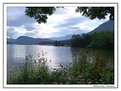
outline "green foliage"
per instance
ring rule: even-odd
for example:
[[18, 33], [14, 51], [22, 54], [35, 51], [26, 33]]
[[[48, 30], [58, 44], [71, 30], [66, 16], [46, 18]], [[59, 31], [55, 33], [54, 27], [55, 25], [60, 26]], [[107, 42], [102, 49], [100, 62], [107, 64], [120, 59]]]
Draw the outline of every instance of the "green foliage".
[[[46, 59], [42, 57], [36, 60], [35, 61], [32, 57], [32, 55], [26, 57], [26, 61], [23, 65], [19, 66], [18, 70], [14, 71], [11, 72], [10, 77], [8, 80], [8, 84], [37, 84], [44, 83], [42, 84], [46, 83], [45, 84], [50, 82], [49, 79], [50, 81], [50, 76], [48, 66], [46, 64]], [[14, 75], [14, 76], [11, 75], [15, 74]]]
[[114, 7], [77, 7], [76, 12], [82, 13], [82, 15], [90, 18], [91, 19], [96, 19], [94, 18], [102, 19], [106, 18], [106, 15], [110, 14], [110, 20], [114, 20]]
[[71, 46], [74, 47], [83, 47], [87, 46], [90, 42], [91, 41], [90, 38], [91, 40], [91, 35], [85, 34], [81, 34], [83, 35], [73, 35], [71, 41]]
[[56, 46], [64, 46], [64, 42], [62, 41], [55, 41], [53, 45]]
[[92, 40], [89, 46], [91, 47], [100, 48], [114, 49], [114, 33], [112, 32], [99, 32], [94, 34], [93, 33]]
[[86, 47], [97, 48], [101, 48], [114, 49], [114, 33], [112, 32], [96, 32], [98, 33], [90, 34], [82, 34], [81, 36], [79, 35], [73, 35], [72, 38], [71, 43], [72, 47]]
[[72, 65], [65, 67], [62, 65], [61, 64], [59, 69], [49, 69], [47, 65], [47, 61], [46, 58], [42, 57], [38, 58], [40, 59], [35, 60], [31, 57], [28, 57], [26, 60], [25, 64], [24, 64], [18, 68], [15, 72], [15, 70], [9, 75], [13, 75], [8, 80], [8, 84], [114, 84], [114, 64], [109, 62], [108, 59], [105, 63], [105, 59], [101, 58], [104, 56], [99, 54], [98, 54], [97, 50], [86, 49], [82, 49], [79, 54], [80, 54], [80, 57], [78, 59], [74, 59], [74, 61], [70, 64]]
[[[78, 8], [74, 11], [81, 13], [83, 14], [81, 15], [83, 15], [90, 18], [90, 19], [94, 19], [97, 18], [102, 19], [106, 18], [106, 15], [110, 14], [110, 20], [114, 20], [114, 7], [76, 7]], [[39, 23], [46, 23], [47, 21], [48, 15], [52, 15], [56, 10], [56, 8], [60, 8], [60, 7], [26, 7], [26, 8], [25, 12], [27, 16], [35, 18], [35, 20]], [[64, 7], [61, 7], [61, 9], [62, 8]]]
[[43, 23], [41, 22], [46, 23], [47, 21], [48, 15], [52, 15], [56, 9], [55, 7], [26, 7], [26, 8], [25, 12], [27, 16], [32, 17], [34, 17], [38, 23]]

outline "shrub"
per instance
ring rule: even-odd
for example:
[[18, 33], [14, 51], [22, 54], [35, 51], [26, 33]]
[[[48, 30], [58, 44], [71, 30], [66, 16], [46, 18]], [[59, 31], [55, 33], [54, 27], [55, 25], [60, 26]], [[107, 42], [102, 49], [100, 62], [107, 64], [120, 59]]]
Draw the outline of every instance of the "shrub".
[[[70, 66], [66, 67], [65, 67], [62, 65], [61, 64], [59, 69], [56, 69], [50, 70], [47, 65], [47, 60], [43, 57], [40, 58], [36, 60], [33, 59], [32, 56], [26, 57], [26, 61], [23, 65], [19, 66], [19, 68], [11, 72], [10, 75], [11, 75], [9, 79], [8, 80], [8, 84], [114, 84], [114, 68], [113, 64], [107, 65], [108, 61], [107, 60], [107, 64], [102, 58], [102, 55], [99, 55], [96, 50], [90, 51], [92, 50], [86, 49], [82, 49], [80, 53], [80, 57], [72, 62]], [[14, 73], [14, 77], [13, 75]]]

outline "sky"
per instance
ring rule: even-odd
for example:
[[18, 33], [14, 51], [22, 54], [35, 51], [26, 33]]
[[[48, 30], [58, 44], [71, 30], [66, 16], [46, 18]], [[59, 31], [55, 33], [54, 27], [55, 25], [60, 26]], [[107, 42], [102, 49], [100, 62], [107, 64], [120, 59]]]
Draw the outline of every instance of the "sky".
[[76, 7], [71, 7], [57, 8], [55, 12], [50, 16], [48, 16], [47, 23], [44, 23], [38, 24], [34, 18], [30, 18], [30, 17], [25, 15], [25, 7], [14, 7], [10, 6], [8, 7], [7, 8], [7, 38], [11, 38], [15, 39], [19, 37], [20, 36], [27, 36], [35, 38], [43, 38], [60, 37], [68, 35], [79, 34], [80, 34], [89, 32], [93, 30], [101, 24], [109, 20], [107, 15], [106, 19], [100, 19], [102, 20], [96, 19], [91, 20], [87, 17], [82, 16], [80, 13], [76, 13], [75, 11]]

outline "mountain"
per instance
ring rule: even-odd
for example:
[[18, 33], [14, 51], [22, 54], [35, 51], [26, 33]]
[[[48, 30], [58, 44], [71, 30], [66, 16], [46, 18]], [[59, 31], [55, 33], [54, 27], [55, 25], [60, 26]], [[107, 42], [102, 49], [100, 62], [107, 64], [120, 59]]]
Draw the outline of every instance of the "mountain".
[[109, 31], [112, 32], [114, 31], [114, 21], [112, 20], [110, 20], [100, 25], [96, 28], [90, 32], [88, 33], [91, 34], [97, 32]]
[[[46, 38], [42, 39], [44, 38], [34, 38], [26, 36], [21, 36], [16, 39], [7, 39], [7, 43], [10, 44], [51, 44], [55, 41], [63, 41], [70, 40], [72, 37], [72, 35], [65, 35], [67, 36], [59, 37]], [[114, 21], [110, 20], [100, 25], [96, 28], [87, 34], [92, 34], [96, 32], [110, 31], [113, 32], [114, 30]]]
[[44, 42], [53, 41], [51, 39], [45, 38], [36, 38], [36, 41], [39, 42]]
[[29, 37], [25, 36], [21, 36], [17, 38], [15, 42], [17, 44], [37, 44], [37, 43], [34, 38]]
[[7, 43], [12, 44], [14, 43], [16, 39], [11, 39], [7, 38]]
[[58, 37], [48, 38], [54, 41], [59, 41], [66, 40], [70, 40], [72, 37], [72, 35], [67, 35], [62, 37]]
[[[26, 36], [21, 36], [16, 39], [7, 39], [7, 43], [10, 44], [24, 44], [22, 45], [26, 44], [24, 45], [38, 44], [53, 44], [55, 40], [56, 42], [56, 40], [59, 41], [63, 41], [70, 40], [72, 37], [72, 35], [69, 35], [61, 37], [45, 38], [34, 38]], [[67, 42], [67, 44], [68, 44], [68, 43]]]
[[49, 42], [49, 43], [53, 41], [49, 39], [35, 38], [34, 38], [26, 36], [22, 36], [18, 37], [18, 38], [13, 40], [11, 39], [7, 39], [7, 43], [10, 44], [27, 44], [25, 45], [30, 44], [42, 44], [40, 43], [44, 44], [46, 41], [46, 43]]

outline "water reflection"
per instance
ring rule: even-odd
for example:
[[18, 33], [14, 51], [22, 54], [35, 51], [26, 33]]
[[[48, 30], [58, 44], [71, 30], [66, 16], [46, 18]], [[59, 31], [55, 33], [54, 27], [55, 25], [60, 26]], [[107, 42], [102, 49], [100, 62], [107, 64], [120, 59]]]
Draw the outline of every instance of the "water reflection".
[[82, 57], [86, 57], [87, 60], [85, 61], [89, 62], [93, 62], [94, 64], [93, 60], [94, 61], [98, 64], [100, 64], [101, 68], [102, 67], [110, 66], [114, 68], [113, 65], [114, 67], [114, 52], [112, 50], [108, 50], [94, 49], [79, 48], [72, 48], [72, 56], [73, 60], [81, 60], [82, 62]]
[[31, 55], [33, 55], [33, 59], [35, 59], [35, 60], [41, 57], [43, 57], [47, 60], [48, 64], [49, 67], [52, 68], [58, 68], [60, 64], [64, 66], [68, 66], [71, 62], [72, 64], [72, 60], [80, 60], [81, 58], [81, 56], [82, 52], [86, 51], [88, 54], [89, 55], [87, 59], [90, 61], [94, 58], [93, 57], [99, 56], [97, 57], [98, 59], [96, 60], [100, 60], [105, 64], [103, 65], [108, 64], [115, 64], [113, 63], [114, 61], [114, 55], [112, 51], [103, 50], [85, 49], [79, 48], [63, 47], [48, 46], [34, 45], [9, 45], [8, 43], [7, 48], [7, 65], [9, 70], [10, 68], [23, 63], [25, 62], [25, 57]]
[[72, 55], [71, 48], [69, 47], [62, 47], [48, 46], [32, 45], [9, 45], [8, 43], [7, 50], [7, 56], [8, 66], [11, 67], [14, 65], [24, 63], [25, 61], [25, 57], [31, 55], [33, 55], [33, 58], [36, 59], [37, 59], [39, 54], [40, 57], [43, 57], [47, 59], [48, 61], [48, 66], [51, 68], [56, 68], [61, 64], [66, 66], [67, 65], [72, 62]]
[[[81, 83], [86, 83], [90, 84], [90, 83], [94, 84], [103, 83], [109, 84], [108, 83], [114, 84], [114, 52], [112, 51], [106, 50], [92, 49], [80, 48], [62, 47], [50, 46], [32, 45], [8, 45], [7, 56], [7, 75], [8, 79], [12, 77], [11, 76], [21, 73], [20, 66], [23, 68], [24, 67], [20, 65], [24, 63], [24, 62], [28, 64], [28, 66], [24, 65], [29, 69], [27, 70], [31, 70], [30, 74], [34, 72], [31, 68], [35, 69], [36, 73], [40, 72], [37, 70], [36, 69], [38, 66], [41, 62], [45, 64], [45, 60], [47, 60], [47, 64], [49, 68], [50, 69], [54, 70], [54, 68], [59, 68], [60, 66], [65, 69], [61, 71], [64, 72], [64, 76], [62, 73], [62, 77], [67, 79], [63, 81], [67, 81], [68, 84], [67, 78], [70, 81], [68, 78], [70, 76], [71, 80], [75, 82], [75, 81]], [[18, 73], [13, 74], [11, 73], [12, 71], [11, 69], [15, 67], [17, 70]], [[62, 66], [67, 66], [70, 65], [68, 68]], [[61, 77], [59, 72], [59, 75], [57, 75], [57, 77], [60, 76]], [[39, 69], [42, 71], [42, 70], [40, 67]], [[26, 70], [25, 73], [27, 72]], [[18, 66], [16, 67], [14, 66]], [[58, 73], [58, 69], [57, 72]], [[28, 77], [28, 74], [27, 75]], [[31, 82], [31, 79], [30, 80]]]

